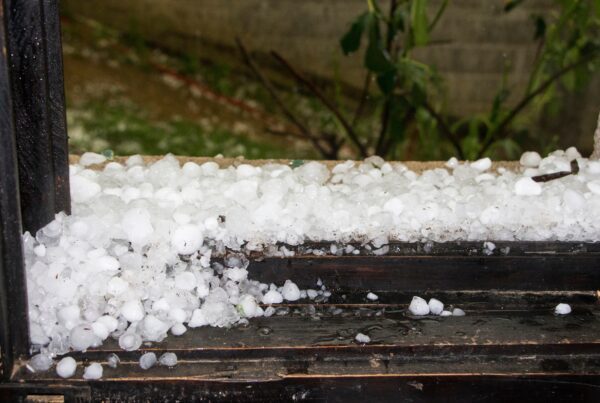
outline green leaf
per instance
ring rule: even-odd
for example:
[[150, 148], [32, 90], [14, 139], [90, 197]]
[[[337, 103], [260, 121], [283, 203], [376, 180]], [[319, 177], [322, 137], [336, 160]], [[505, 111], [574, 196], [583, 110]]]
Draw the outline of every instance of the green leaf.
[[394, 64], [391, 62], [389, 54], [385, 48], [382, 39], [379, 27], [379, 21], [375, 16], [371, 15], [369, 19], [369, 41], [365, 56], [364, 64], [367, 69], [377, 74], [384, 73], [394, 69]]
[[525, 1], [523, 0], [510, 0], [506, 2], [504, 8], [504, 12], [508, 12], [507, 13], [511, 11], [519, 5]]
[[412, 4], [411, 13], [411, 18], [412, 30], [415, 46], [421, 46], [427, 44], [429, 37], [428, 23], [426, 11], [427, 4], [427, 0], [413, 0]]
[[341, 38], [340, 43], [342, 49], [344, 54], [347, 55], [356, 51], [360, 48], [361, 39], [369, 18], [369, 13], [365, 12], [358, 17], [352, 24], [348, 32]]
[[537, 15], [533, 16], [533, 17], [535, 28], [534, 36], [534, 40], [537, 40], [542, 38], [545, 36], [547, 27], [546, 22], [543, 16]]
[[396, 84], [397, 75], [397, 71], [394, 69], [390, 70], [390, 71], [383, 73], [377, 75], [376, 80], [379, 87], [382, 92], [386, 95], [390, 95], [393, 91]]
[[298, 159], [294, 159], [289, 163], [291, 167], [292, 168], [294, 169], [299, 167], [303, 165], [304, 164], [304, 160]]

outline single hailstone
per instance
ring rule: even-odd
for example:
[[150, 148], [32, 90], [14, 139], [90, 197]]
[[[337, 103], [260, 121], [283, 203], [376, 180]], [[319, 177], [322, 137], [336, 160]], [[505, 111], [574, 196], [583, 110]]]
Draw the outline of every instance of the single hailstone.
[[514, 188], [516, 194], [520, 196], [536, 196], [542, 194], [542, 186], [529, 177], [525, 177], [520, 179], [515, 183]]
[[269, 290], [263, 297], [262, 302], [269, 305], [272, 304], [278, 304], [282, 302], [283, 302], [283, 296], [276, 290]]
[[295, 301], [299, 299], [300, 297], [300, 291], [297, 285], [290, 280], [286, 280], [282, 289], [282, 294], [283, 298], [289, 301]]
[[307, 291], [306, 289], [307, 297], [312, 300], [314, 299], [318, 296], [318, 292], [316, 290], [312, 289], [308, 289]]
[[138, 300], [129, 300], [122, 305], [121, 310], [121, 314], [127, 321], [132, 322], [140, 321], [144, 316], [144, 309], [142, 303]]
[[120, 363], [120, 358], [114, 353], [112, 353], [108, 355], [107, 360], [107, 365], [111, 368], [116, 368]]
[[371, 292], [369, 292], [366, 297], [368, 300], [372, 301], [376, 301], [378, 300], [378, 296], [375, 294]]
[[473, 168], [481, 172], [482, 172], [488, 169], [492, 166], [492, 162], [491, 159], [486, 157], [473, 162], [469, 165]]
[[177, 365], [177, 357], [175, 353], [168, 352], [163, 354], [162, 354], [159, 359], [159, 363], [160, 365], [169, 367], [173, 367]]
[[173, 325], [170, 330], [173, 335], [175, 336], [179, 336], [184, 334], [187, 330], [186, 326], [182, 323], [178, 323], [174, 325]]
[[175, 276], [175, 287], [179, 289], [190, 291], [194, 289], [197, 285], [197, 281], [195, 275], [188, 271], [180, 273]]
[[86, 367], [84, 371], [83, 378], [87, 380], [96, 380], [101, 378], [103, 374], [103, 368], [101, 364], [97, 363], [93, 363]]
[[56, 367], [56, 371], [57, 375], [63, 378], [69, 378], [74, 375], [77, 367], [77, 362], [71, 357], [65, 357], [59, 361]]
[[355, 337], [355, 340], [359, 343], [366, 344], [370, 342], [371, 340], [371, 338], [369, 336], [362, 333], [358, 333]]
[[528, 167], [533, 168], [538, 167], [542, 159], [539, 153], [535, 152], [524, 152], [521, 157], [520, 160], [520, 164], [525, 167]]
[[440, 314], [440, 316], [445, 317], [452, 316], [452, 312], [447, 310], [443, 310]]
[[454, 308], [452, 312], [452, 316], [465, 316], [465, 311], [459, 308]]
[[144, 370], [146, 370], [152, 367], [156, 364], [157, 360], [157, 358], [154, 352], [149, 352], [144, 354], [140, 357], [139, 362], [140, 367]]
[[444, 306], [442, 302], [435, 298], [431, 298], [428, 303], [429, 310], [431, 314], [435, 315], [439, 315], [443, 312]]
[[588, 189], [593, 193], [597, 195], [600, 195], [600, 180], [591, 180], [593, 181], [589, 181], [587, 184]]
[[53, 362], [52, 358], [46, 354], [41, 353], [35, 355], [31, 358], [27, 364], [28, 370], [32, 372], [43, 372], [48, 370], [52, 366]]
[[90, 152], [87, 152], [83, 153], [79, 160], [79, 164], [85, 167], [95, 164], [100, 164], [106, 161], [106, 157], [104, 155], [96, 153]]
[[74, 203], [84, 203], [90, 200], [98, 194], [99, 194], [101, 190], [101, 186], [97, 183], [83, 176], [79, 175], [75, 175], [70, 177], [70, 190], [71, 198]]
[[241, 297], [238, 305], [241, 309], [243, 316], [248, 317], [252, 317], [256, 316], [259, 311], [259, 307], [254, 296], [247, 294]]
[[72, 329], [70, 333], [70, 340], [71, 346], [74, 350], [81, 351], [85, 351], [90, 347], [94, 347], [100, 344], [100, 340], [94, 333], [91, 326], [81, 325]]
[[572, 310], [569, 304], [563, 303], [559, 303], [555, 308], [555, 314], [560, 315], [565, 315], [570, 314]]
[[409, 308], [410, 313], [416, 316], [421, 316], [428, 315], [430, 311], [428, 303], [422, 298], [417, 296], [413, 296], [413, 298], [410, 304], [408, 310]]
[[134, 208], [125, 212], [121, 221], [122, 228], [125, 233], [128, 240], [134, 245], [142, 247], [148, 243], [154, 231], [151, 221], [150, 213], [145, 208]]
[[124, 350], [129, 351], [133, 351], [139, 349], [142, 343], [142, 339], [141, 336], [135, 333], [125, 333], [119, 337], [119, 346]]
[[171, 237], [171, 243], [177, 252], [182, 255], [188, 255], [197, 251], [202, 245], [203, 239], [201, 230], [198, 226], [191, 224], [187, 224], [178, 227], [173, 233]]

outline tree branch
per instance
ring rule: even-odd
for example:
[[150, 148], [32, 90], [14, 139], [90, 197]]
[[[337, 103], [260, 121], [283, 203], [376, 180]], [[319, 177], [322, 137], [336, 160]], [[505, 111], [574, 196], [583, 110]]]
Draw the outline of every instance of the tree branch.
[[506, 135], [502, 135], [505, 129], [520, 112], [535, 98], [542, 93], [554, 82], [565, 74], [578, 67], [592, 60], [598, 56], [595, 53], [587, 57], [582, 58], [562, 68], [549, 77], [534, 90], [528, 94], [526, 94], [523, 98], [509, 113], [490, 134], [490, 137], [479, 152], [477, 157], [481, 157], [495, 141], [502, 137], [509, 137]]
[[423, 106], [428, 112], [436, 121], [442, 133], [451, 143], [455, 149], [458, 155], [459, 159], [464, 160], [465, 158], [464, 152], [460, 143], [453, 133], [447, 125], [445, 121], [425, 99]]
[[246, 64], [250, 69], [259, 81], [268, 92], [282, 111], [288, 120], [298, 128], [304, 137], [308, 139], [317, 149], [323, 157], [327, 158], [331, 157], [331, 153], [322, 146], [318, 138], [304, 125], [286, 105], [279, 96], [272, 84], [262, 73], [258, 67], [254, 62], [240, 39], [236, 37], [235, 40]]
[[353, 128], [341, 113], [337, 107], [311, 82], [301, 75], [291, 64], [275, 51], [270, 52], [276, 60], [300, 83], [304, 85], [315, 96], [320, 100], [322, 104], [330, 110], [338, 120], [344, 128], [348, 136], [359, 152], [362, 158], [366, 158], [368, 154], [366, 147], [361, 143]]
[[372, 75], [371, 72], [368, 72], [365, 77], [364, 83], [362, 88], [360, 100], [351, 123], [354, 128], [359, 120], [363, 112], [369, 93], [370, 83], [372, 79]]

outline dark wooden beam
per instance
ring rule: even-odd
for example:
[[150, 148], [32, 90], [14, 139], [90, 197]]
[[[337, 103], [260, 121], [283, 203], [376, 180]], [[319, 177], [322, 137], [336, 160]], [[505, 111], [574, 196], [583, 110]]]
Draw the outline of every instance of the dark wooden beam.
[[27, 306], [26, 284], [21, 241], [21, 218], [19, 202], [19, 184], [15, 143], [15, 132], [11, 86], [7, 55], [7, 33], [5, 29], [6, 3], [0, 1], [0, 44], [1, 48], [0, 57], [0, 351], [1, 355], [0, 372], [5, 379], [11, 374], [15, 359], [29, 351], [29, 336]]
[[5, 13], [4, 17], [7, 31], [7, 55], [9, 64], [12, 101], [15, 119], [16, 144], [19, 170], [21, 208], [24, 230], [34, 233], [54, 218], [55, 213], [70, 210], [68, 157], [63, 80], [59, 13], [57, 0], [5, 0], [3, 4]]

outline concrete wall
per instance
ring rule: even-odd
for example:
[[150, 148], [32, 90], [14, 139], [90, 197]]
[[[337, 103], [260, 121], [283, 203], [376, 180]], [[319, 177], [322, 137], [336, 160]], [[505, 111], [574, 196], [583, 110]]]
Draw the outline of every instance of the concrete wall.
[[[316, 76], [329, 78], [338, 67], [342, 79], [346, 84], [358, 87], [364, 78], [361, 56], [343, 57], [338, 42], [352, 20], [365, 9], [365, 0], [62, 0], [66, 10], [98, 20], [121, 30], [132, 29], [162, 46], [208, 58], [231, 59], [234, 38], [239, 35], [251, 50], [265, 53], [272, 49], [278, 50], [297, 66]], [[506, 64], [510, 65], [510, 85], [516, 93], [524, 87], [535, 51], [530, 13], [550, 12], [551, 0], [531, 0], [507, 15], [501, 10], [505, 2], [501, 0], [452, 0], [432, 39], [441, 43], [417, 51], [417, 57], [436, 66], [444, 78], [449, 96], [446, 103], [452, 112], [461, 115], [487, 111], [501, 81], [502, 74]], [[596, 79], [586, 94], [570, 98], [571, 110], [566, 114], [572, 120], [561, 123], [557, 131], [564, 134], [566, 144], [575, 143], [580, 147], [589, 148], [599, 108], [600, 80]], [[440, 0], [431, 0], [432, 12]]]

